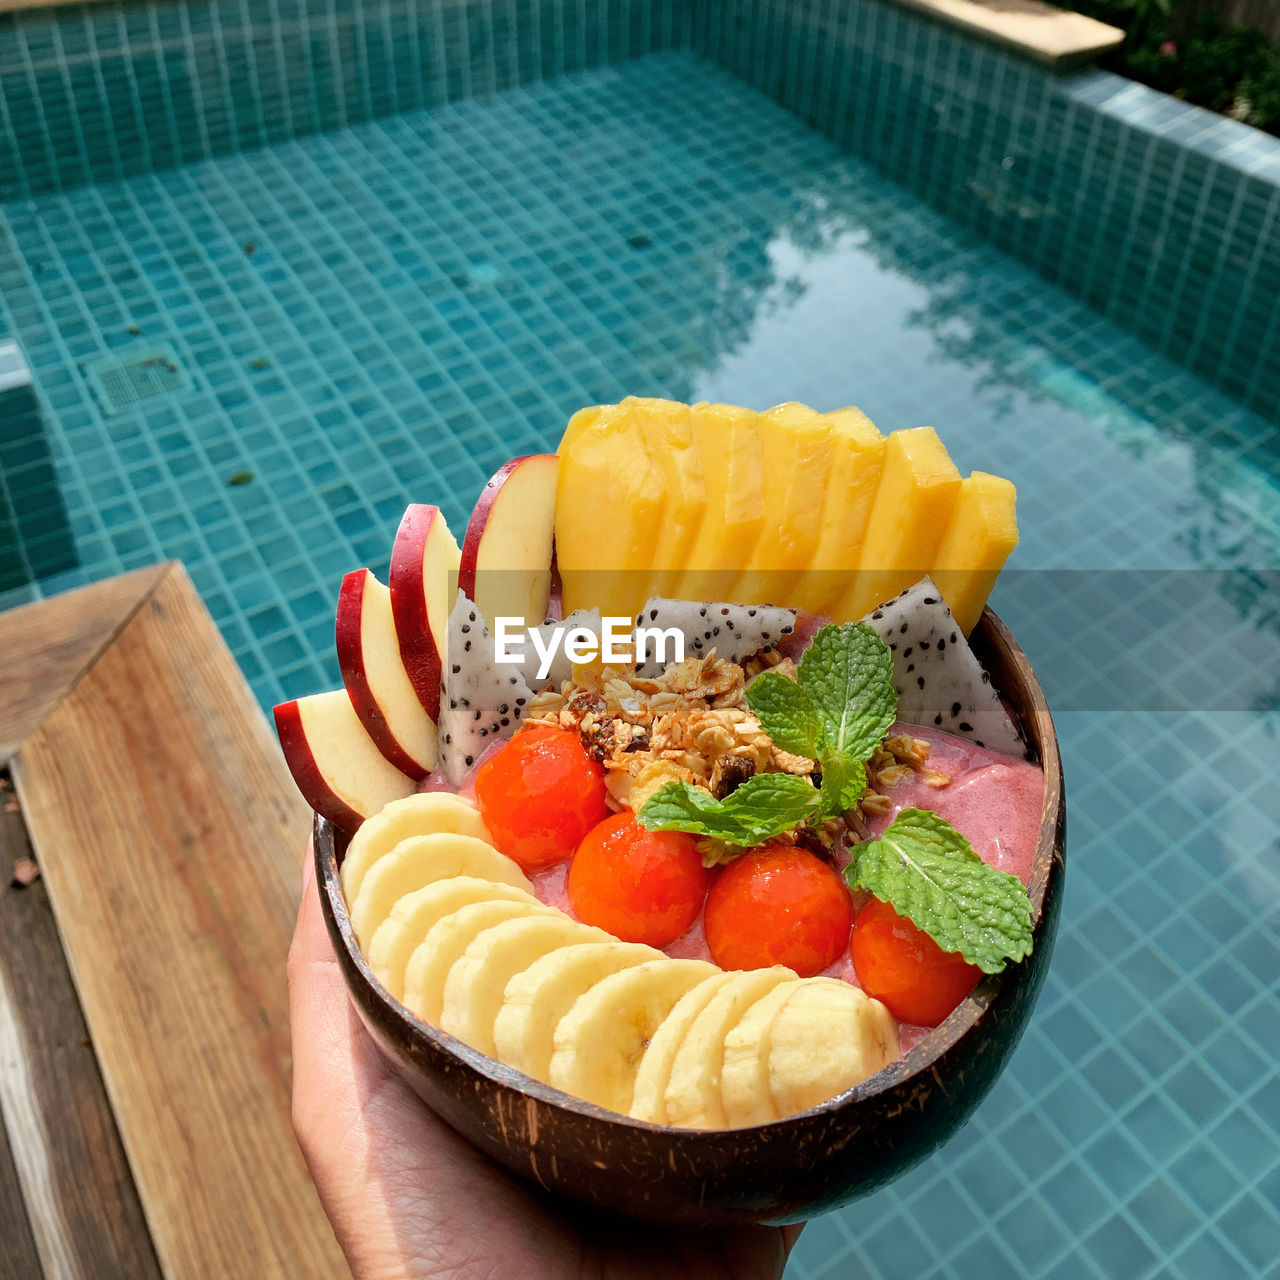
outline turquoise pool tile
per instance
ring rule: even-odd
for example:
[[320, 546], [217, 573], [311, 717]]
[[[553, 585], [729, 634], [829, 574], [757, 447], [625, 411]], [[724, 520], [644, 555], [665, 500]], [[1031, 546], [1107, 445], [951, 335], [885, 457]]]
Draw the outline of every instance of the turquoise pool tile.
[[1169, 1169], [1174, 1159], [1194, 1145], [1196, 1130], [1165, 1095], [1163, 1089], [1155, 1089], [1142, 1098], [1126, 1115], [1126, 1131], [1136, 1139], [1159, 1167]]
[[[995, 1226], [1004, 1249], [1013, 1257], [1021, 1275], [1041, 1274], [1071, 1245], [1071, 1238], [1055, 1214], [1043, 1201], [1033, 1200], [1018, 1205], [996, 1220]], [[942, 1253], [946, 1259], [950, 1251]]]
[[1192, 1206], [1166, 1178], [1160, 1177], [1154, 1179], [1128, 1202], [1128, 1211], [1139, 1231], [1167, 1256], [1177, 1251], [1196, 1230], [1196, 1215]]
[[1100, 1182], [1112, 1195], [1117, 1203], [1124, 1203], [1151, 1179], [1155, 1167], [1138, 1145], [1121, 1130], [1113, 1128], [1105, 1132], [1095, 1141], [1082, 1148], [1082, 1154], [1096, 1173]]
[[1006, 1248], [1001, 1240], [993, 1235], [984, 1235], [952, 1254], [949, 1259], [950, 1269], [961, 1275], [981, 1276], [990, 1280], [1018, 1280], [1022, 1273], [1019, 1264]]
[[[1190, 1280], [1194, 1277], [1247, 1275], [1251, 1272], [1248, 1265], [1223, 1237], [1212, 1231], [1203, 1230], [1173, 1259], [1173, 1274]], [[1261, 1271], [1253, 1274], [1266, 1274]]]
[[[1266, 1127], [1259, 1125], [1256, 1108], [1247, 1104], [1222, 1117], [1213, 1127], [1213, 1137], [1223, 1150], [1230, 1151], [1235, 1162], [1252, 1184], [1277, 1164], [1277, 1151], [1274, 1139]], [[1275, 1088], [1277, 1083], [1272, 1072], [1270, 1087]], [[1261, 1078], [1266, 1080], [1269, 1074], [1263, 1071]], [[1234, 1233], [1228, 1232], [1229, 1238], [1235, 1239]], [[1273, 1206], [1273, 1218], [1278, 1216]], [[1280, 1259], [1280, 1250], [1274, 1256]]]
[[[1000, 1140], [1011, 1160], [1029, 1185], [1037, 1185], [1056, 1168], [1069, 1149], [1066, 1143], [1059, 1139], [1036, 1110], [1031, 1109], [1019, 1116], [1015, 1122], [1007, 1125], [1002, 1130]], [[1021, 1064], [1020, 1078], [1024, 1078], [1025, 1064]], [[1059, 1061], [1054, 1074], [1060, 1073], [1062, 1068]]]
[[1261, 1275], [1269, 1270], [1274, 1274], [1276, 1262], [1280, 1257], [1280, 1215], [1274, 1203], [1268, 1203], [1249, 1193], [1221, 1217], [1219, 1224], [1221, 1231], [1241, 1256]]
[[402, 0], [377, 0], [354, 6], [216, 4], [146, 0], [126, 8], [63, 7], [55, 13], [14, 14], [0, 30], [0, 109], [9, 121], [0, 153], [0, 199], [120, 177], [464, 97], [482, 96], [523, 83], [686, 42], [688, 31], [674, 11], [674, 0], [634, 0], [623, 8], [594, 1], [583, 6], [527, 0], [474, 4], [445, 0], [406, 6]]
[[1082, 1073], [1094, 1090], [1108, 1107], [1114, 1112], [1124, 1109], [1147, 1088], [1148, 1081], [1123, 1051], [1114, 1045], [1108, 1045], [1082, 1067]]
[[1105, 1275], [1119, 1280], [1148, 1274], [1158, 1260], [1158, 1253], [1123, 1215], [1115, 1214], [1085, 1240], [1085, 1248]]
[[1045, 1280], [1084, 1280], [1088, 1278], [1098, 1277], [1104, 1274], [1078, 1254], [1070, 1254], [1057, 1265], [1045, 1273]]
[[1234, 1168], [1226, 1164], [1214, 1150], [1198, 1151], [1192, 1149], [1169, 1165], [1169, 1173], [1177, 1180], [1177, 1184], [1206, 1218], [1216, 1216], [1225, 1206], [1238, 1198], [1244, 1186], [1241, 1176]]
[[884, 1273], [897, 1269], [913, 1274], [924, 1274], [934, 1262], [934, 1252], [915, 1229], [892, 1223], [867, 1232], [861, 1242], [861, 1249], [875, 1272]]

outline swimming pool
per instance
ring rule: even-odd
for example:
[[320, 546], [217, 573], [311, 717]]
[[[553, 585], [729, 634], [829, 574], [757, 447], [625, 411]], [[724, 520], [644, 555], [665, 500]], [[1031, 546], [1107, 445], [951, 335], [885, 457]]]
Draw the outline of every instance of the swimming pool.
[[[1118, 702], [1086, 686], [1061, 631], [1038, 624], [1033, 571], [1169, 571], [1203, 610], [1217, 595], [1199, 574], [1280, 566], [1276, 425], [1044, 278], [964, 220], [946, 214], [691, 47], [675, 47], [468, 95], [220, 156], [11, 198], [0, 220], [0, 336], [16, 336], [31, 368], [78, 567], [3, 593], [3, 606], [171, 555], [183, 559], [263, 705], [338, 683], [331, 620], [340, 575], [363, 564], [384, 575], [391, 536], [407, 501], [439, 501], [458, 530], [485, 478], [510, 455], [553, 447], [574, 408], [630, 393], [746, 402], [858, 403], [884, 430], [932, 422], [961, 466], [1005, 473], [1018, 483], [1023, 539], [1002, 601], [1039, 668], [1055, 672], [1071, 809], [1071, 871], [1060, 949], [1031, 1029], [996, 1092], [947, 1151], [873, 1199], [810, 1225], [791, 1265], [794, 1275], [1108, 1276], [1265, 1274], [1280, 1251], [1280, 1115], [1276, 1102], [1280, 1033], [1275, 709], [1251, 694], [1213, 695], [1179, 709], [1155, 696], [1167, 665], [1157, 641], [1132, 673], [1147, 687]], [[116, 410], [89, 365], [159, 348], [188, 385]], [[959, 59], [953, 36], [932, 34], [936, 55]]]

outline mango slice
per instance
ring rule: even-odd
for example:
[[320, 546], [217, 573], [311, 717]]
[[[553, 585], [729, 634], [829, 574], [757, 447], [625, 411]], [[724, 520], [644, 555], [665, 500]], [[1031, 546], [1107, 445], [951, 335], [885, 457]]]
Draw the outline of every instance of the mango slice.
[[822, 415], [799, 403], [785, 403], [760, 414], [735, 406], [629, 397], [619, 405], [587, 408], [572, 418], [560, 446], [560, 479], [556, 500], [556, 544], [565, 612], [597, 605], [605, 614], [634, 614], [650, 595], [800, 608], [841, 621], [856, 620], [930, 572], [967, 633], [976, 624], [994, 580], [1017, 541], [1014, 485], [980, 471], [963, 481], [933, 427], [899, 430], [885, 438], [859, 409], [849, 407]]
[[667, 509], [653, 554], [653, 568], [636, 607], [651, 596], [670, 596], [685, 567], [702, 524], [707, 505], [701, 457], [695, 445], [691, 410], [689, 405], [667, 400], [629, 397], [621, 403], [635, 416], [648, 445], [651, 459], [661, 474], [667, 490]]
[[932, 576], [966, 637], [978, 621], [997, 576], [1018, 541], [1015, 486], [1006, 478], [976, 471], [961, 482], [959, 495], [950, 521], [937, 552]]
[[822, 526], [822, 514], [835, 448], [835, 436], [824, 417], [801, 403], [785, 403], [758, 415], [763, 485], [765, 534], [757, 542], [742, 576], [734, 583], [727, 598], [740, 603], [777, 603], [791, 597], [795, 582], [812, 563]]
[[571, 420], [558, 450], [561, 460], [556, 502], [555, 541], [565, 615], [579, 608], [599, 607], [602, 615], [632, 615], [644, 601], [644, 585], [652, 568], [668, 506], [668, 491], [661, 469], [655, 465], [639, 419], [628, 406], [598, 406], [580, 411]]
[[831, 613], [836, 621], [854, 621], [915, 582], [935, 565], [937, 551], [951, 517], [962, 482], [958, 471], [933, 428], [923, 427], [893, 432], [888, 441], [883, 470], [861, 556], [859, 570], [852, 584], [835, 603]]
[[678, 598], [694, 600], [728, 600], [733, 580], [749, 561], [764, 530], [764, 482], [756, 412], [733, 405], [700, 403], [691, 407], [691, 428], [702, 471], [707, 511], [688, 554], [687, 565], [676, 580], [672, 593]]
[[850, 583], [851, 575], [858, 567], [884, 465], [888, 441], [860, 409], [848, 407], [825, 414], [823, 419], [833, 433], [835, 445], [823, 500], [821, 530], [809, 566], [795, 584], [788, 604], [820, 614], [827, 614]]

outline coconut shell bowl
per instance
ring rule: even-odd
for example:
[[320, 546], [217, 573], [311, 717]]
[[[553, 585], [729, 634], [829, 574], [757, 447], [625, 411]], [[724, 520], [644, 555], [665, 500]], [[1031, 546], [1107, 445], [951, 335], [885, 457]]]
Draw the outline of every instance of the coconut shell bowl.
[[1050, 962], [1063, 893], [1065, 812], [1061, 762], [1051, 715], [1027, 658], [997, 616], [988, 608], [971, 638], [974, 650], [1018, 716], [1044, 773], [1043, 807], [1029, 888], [1035, 944], [1029, 958], [985, 979], [930, 1035], [876, 1074], [822, 1106], [758, 1127], [705, 1131], [667, 1127], [628, 1119], [535, 1081], [414, 1017], [380, 986], [356, 943], [338, 876], [347, 838], [322, 818], [316, 818], [314, 846], [323, 911], [354, 1006], [380, 1050], [429, 1107], [495, 1161], [552, 1191], [607, 1210], [646, 1220], [701, 1225], [792, 1222], [829, 1210], [883, 1186], [938, 1150], [969, 1118], [1002, 1071], [1023, 1032]]

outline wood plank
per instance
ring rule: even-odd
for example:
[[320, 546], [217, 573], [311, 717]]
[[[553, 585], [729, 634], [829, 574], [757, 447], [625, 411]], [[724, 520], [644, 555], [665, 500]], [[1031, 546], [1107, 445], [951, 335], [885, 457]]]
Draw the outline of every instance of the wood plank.
[[346, 1275], [346, 1268], [294, 1140], [291, 1127], [285, 961], [294, 917], [308, 816], [250, 691], [181, 566], [174, 566], [109, 648], [26, 742], [14, 768], [17, 786], [114, 1111], [164, 1272], [185, 1280]]
[[5, 657], [0, 672], [0, 761], [14, 753], [98, 656], [168, 572], [168, 566], [161, 563], [0, 614], [0, 653]]
[[1123, 42], [1123, 31], [1082, 14], [1061, 9], [1040, 0], [897, 0], [944, 23], [1005, 46], [1052, 67], [1064, 68], [1088, 62]]
[[0, 1241], [4, 1241], [0, 1253], [0, 1280], [40, 1280], [44, 1273], [27, 1215], [24, 1197], [13, 1162], [4, 1126], [0, 1123]]
[[0, 1045], [0, 1104], [37, 1260], [24, 1274], [83, 1280], [128, 1276], [133, 1280], [160, 1280], [160, 1270], [96, 1062], [42, 880], [21, 889], [9, 883], [10, 866], [32, 852], [21, 816], [0, 811]]

